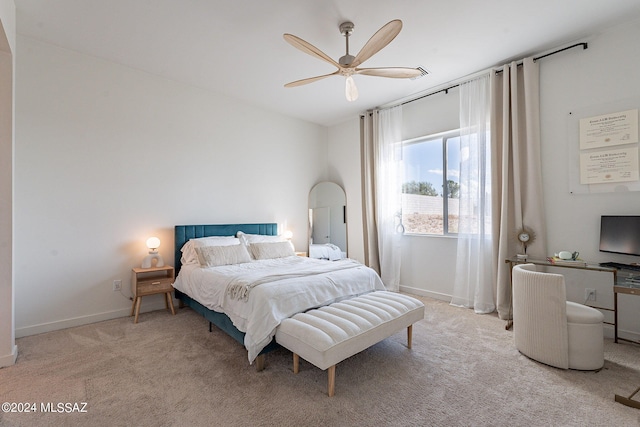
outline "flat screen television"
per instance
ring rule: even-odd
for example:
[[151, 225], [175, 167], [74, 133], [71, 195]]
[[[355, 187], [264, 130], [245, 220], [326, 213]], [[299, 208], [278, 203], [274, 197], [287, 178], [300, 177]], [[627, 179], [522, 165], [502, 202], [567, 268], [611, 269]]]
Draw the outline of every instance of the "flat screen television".
[[601, 215], [600, 237], [599, 250], [603, 252], [607, 252], [631, 255], [640, 255], [640, 216], [615, 216]]

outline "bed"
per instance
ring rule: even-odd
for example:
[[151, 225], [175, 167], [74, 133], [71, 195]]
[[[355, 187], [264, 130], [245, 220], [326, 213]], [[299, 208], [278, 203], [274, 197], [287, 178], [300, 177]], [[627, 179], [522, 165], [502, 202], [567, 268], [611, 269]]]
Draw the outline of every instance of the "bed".
[[[192, 242], [224, 239], [240, 234], [244, 237], [263, 238], [269, 242], [282, 242], [277, 233], [277, 223], [262, 223], [257, 224], [189, 225], [175, 226], [175, 266], [177, 274], [174, 285], [176, 298], [184, 305], [190, 307], [247, 348], [249, 363], [256, 362], [256, 369], [261, 370], [264, 366], [264, 354], [278, 347], [273, 338], [280, 321], [297, 313], [377, 290], [385, 289], [378, 275], [368, 267], [348, 259], [331, 263], [321, 260], [295, 256], [292, 247], [290, 256], [252, 260], [231, 265], [203, 264], [203, 257], [198, 258], [200, 262], [186, 262], [182, 249]], [[259, 249], [280, 250], [288, 243], [242, 243], [254, 252]], [[234, 244], [232, 250], [241, 249]], [[330, 271], [319, 271], [319, 267]]]

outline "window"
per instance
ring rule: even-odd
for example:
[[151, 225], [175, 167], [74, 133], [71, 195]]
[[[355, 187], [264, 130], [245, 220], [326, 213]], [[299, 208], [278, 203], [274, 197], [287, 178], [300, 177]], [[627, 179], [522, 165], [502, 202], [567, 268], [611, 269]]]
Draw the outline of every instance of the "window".
[[455, 235], [458, 231], [459, 205], [460, 139], [458, 130], [449, 132], [427, 136], [403, 142], [403, 148], [404, 178], [402, 188], [402, 223], [406, 234], [442, 235]]

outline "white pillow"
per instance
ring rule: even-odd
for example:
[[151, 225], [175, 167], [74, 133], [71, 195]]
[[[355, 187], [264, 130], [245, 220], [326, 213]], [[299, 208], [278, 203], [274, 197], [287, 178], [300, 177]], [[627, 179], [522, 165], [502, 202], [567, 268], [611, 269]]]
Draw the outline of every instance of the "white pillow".
[[279, 242], [266, 242], [252, 243], [249, 247], [254, 259], [258, 260], [278, 258], [293, 256], [295, 256], [294, 248], [290, 242], [286, 241]]
[[252, 261], [248, 251], [244, 245], [236, 244], [237, 245], [223, 246], [210, 246], [196, 247], [195, 250], [201, 267], [209, 267], [247, 263]]
[[237, 236], [243, 244], [247, 245], [247, 246], [253, 243], [278, 242], [282, 242], [287, 240], [281, 235], [265, 235], [247, 234], [240, 231], [237, 232]]
[[241, 242], [239, 239], [233, 236], [211, 236], [201, 238], [191, 239], [186, 243], [185, 243], [181, 249], [182, 254], [181, 258], [181, 262], [183, 265], [192, 264], [198, 264], [199, 260], [195, 248], [207, 246], [226, 246], [237, 245]]

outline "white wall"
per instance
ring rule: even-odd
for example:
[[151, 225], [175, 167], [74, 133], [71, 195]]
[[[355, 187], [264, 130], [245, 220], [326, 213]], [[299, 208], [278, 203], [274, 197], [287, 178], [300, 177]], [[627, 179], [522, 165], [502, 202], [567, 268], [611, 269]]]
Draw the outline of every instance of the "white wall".
[[[327, 128], [276, 114], [213, 93], [19, 36], [16, 87], [15, 230], [16, 334], [20, 336], [129, 314], [131, 301], [112, 290], [112, 281], [121, 278], [125, 295], [129, 295], [131, 268], [138, 266], [146, 253], [145, 240], [155, 234], [163, 241], [159, 251], [167, 263], [173, 264], [173, 226], [177, 224], [260, 222], [276, 222], [293, 231], [295, 246], [306, 246], [308, 192], [315, 182], [327, 179]], [[142, 310], [163, 307], [161, 296], [143, 298]]]
[[[598, 252], [600, 216], [606, 214], [640, 214], [640, 192], [612, 193], [570, 194], [570, 174], [578, 172], [568, 165], [578, 154], [578, 150], [569, 142], [576, 131], [572, 126], [576, 123], [570, 114], [593, 112], [597, 115], [615, 112], [620, 103], [630, 99], [634, 109], [640, 109], [640, 80], [637, 73], [640, 68], [640, 47], [637, 42], [640, 37], [640, 21], [618, 26], [591, 38], [587, 50], [575, 49], [543, 60], [540, 65], [543, 181], [548, 233], [547, 238], [549, 252], [556, 252], [568, 247], [579, 251], [582, 258], [593, 262], [614, 261], [626, 263], [640, 262], [640, 257], [635, 257]], [[605, 307], [613, 307], [613, 294], [610, 274], [598, 273], [577, 273], [565, 269], [568, 297], [579, 302], [584, 302], [584, 288], [595, 288], [597, 293], [596, 304]], [[640, 338], [640, 298], [624, 295], [620, 296], [619, 325], [623, 335], [634, 338]], [[613, 313], [605, 312], [605, 316], [611, 321]]]
[[360, 140], [360, 122], [358, 116], [343, 123], [329, 128], [328, 143], [328, 157], [329, 165], [328, 180], [338, 183], [345, 191], [347, 203], [347, 236], [348, 256], [364, 263], [364, 244], [363, 235], [361, 173]]
[[[612, 261], [627, 262], [639, 262], [639, 258], [598, 252], [599, 220], [602, 214], [640, 214], [640, 193], [570, 194], [569, 187], [570, 160], [579, 153], [570, 147], [568, 127], [572, 120], [568, 113], [572, 111], [596, 111], [602, 107], [602, 114], [608, 113], [607, 108], [618, 105], [620, 100], [632, 99], [636, 109], [640, 107], [640, 80], [637, 73], [640, 68], [640, 22], [636, 21], [591, 36], [588, 50], [575, 49], [541, 60], [540, 69], [543, 182], [548, 232], [547, 239], [549, 252], [565, 249], [580, 251], [582, 258], [595, 262]], [[404, 236], [402, 253], [401, 289], [438, 298], [448, 299], [452, 292], [457, 240], [443, 237]], [[458, 127], [457, 110], [458, 92], [453, 90], [448, 94], [437, 94], [406, 105], [403, 109], [403, 138], [407, 139]], [[359, 143], [358, 129], [351, 124], [329, 129], [329, 146], [337, 148], [329, 157], [330, 168], [335, 167], [334, 175], [342, 177], [344, 187], [352, 189], [348, 196], [361, 202], [360, 177], [350, 173], [352, 168], [359, 167], [359, 156], [352, 152]], [[597, 305], [613, 308], [612, 275], [603, 273], [578, 273], [564, 269], [567, 280], [567, 290], [570, 300], [584, 302], [584, 287], [597, 289]], [[619, 298], [621, 335], [633, 338], [640, 338], [640, 298], [624, 295]], [[612, 320], [612, 312], [604, 312], [608, 320]], [[346, 155], [342, 158], [337, 147], [341, 147]], [[607, 334], [611, 336], [611, 328], [607, 328]]]
[[15, 344], [14, 323], [14, 302], [13, 261], [13, 169], [14, 147], [14, 86], [15, 20], [15, 6], [13, 0], [0, 0], [0, 368], [15, 363], [17, 355], [17, 348]]

